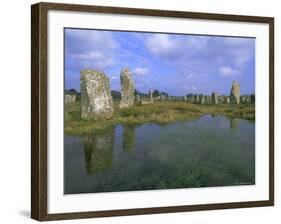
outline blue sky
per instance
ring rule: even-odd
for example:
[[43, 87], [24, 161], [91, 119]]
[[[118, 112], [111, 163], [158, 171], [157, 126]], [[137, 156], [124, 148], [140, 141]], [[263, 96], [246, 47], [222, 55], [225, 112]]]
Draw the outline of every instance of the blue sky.
[[239, 81], [242, 94], [249, 94], [255, 92], [255, 38], [245, 38], [214, 36], [151, 33], [135, 32], [109, 31], [74, 29], [65, 29], [65, 89], [74, 88], [80, 92], [80, 71], [84, 69], [93, 69], [103, 71], [110, 79], [110, 83], [111, 89], [120, 91], [120, 72], [122, 68], [127, 67], [131, 70], [137, 91], [147, 92], [151, 89], [155, 89], [166, 92], [171, 95], [184, 95], [188, 93], [201, 93], [209, 95], [214, 91], [224, 95], [229, 95], [232, 81]]

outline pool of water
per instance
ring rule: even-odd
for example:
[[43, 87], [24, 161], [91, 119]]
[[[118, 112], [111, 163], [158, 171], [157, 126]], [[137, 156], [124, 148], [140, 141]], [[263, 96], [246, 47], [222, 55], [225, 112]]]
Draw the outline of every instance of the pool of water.
[[205, 115], [197, 120], [173, 123], [168, 125], [146, 124], [138, 126], [129, 126], [119, 125], [102, 131], [81, 136], [65, 136], [64, 143], [64, 194], [145, 190], [183, 188], [246, 185], [255, 184], [255, 122], [239, 119], [232, 119], [222, 116]]

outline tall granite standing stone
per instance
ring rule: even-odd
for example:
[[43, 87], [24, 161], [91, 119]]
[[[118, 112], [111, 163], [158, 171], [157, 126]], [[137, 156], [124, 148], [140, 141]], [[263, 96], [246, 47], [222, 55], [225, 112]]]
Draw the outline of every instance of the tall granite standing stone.
[[123, 108], [128, 108], [133, 106], [134, 102], [134, 82], [132, 78], [132, 76], [128, 68], [125, 68], [121, 70], [120, 78], [121, 82], [121, 99], [119, 107], [122, 109]]
[[240, 86], [238, 82], [234, 81], [233, 81], [231, 90], [230, 95], [230, 103], [233, 104], [239, 104], [240, 102]]
[[107, 76], [103, 73], [95, 70], [83, 70], [80, 75], [80, 79], [81, 101], [81, 117], [85, 119], [108, 119], [112, 117], [114, 112], [113, 101], [110, 90], [109, 80]]
[[218, 93], [214, 92], [212, 94], [212, 99], [211, 100], [212, 104], [218, 104]]

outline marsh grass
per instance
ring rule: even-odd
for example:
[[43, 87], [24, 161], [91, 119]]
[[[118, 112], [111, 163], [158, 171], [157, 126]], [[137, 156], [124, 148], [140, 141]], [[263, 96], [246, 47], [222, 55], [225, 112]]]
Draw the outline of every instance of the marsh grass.
[[123, 109], [119, 109], [118, 102], [114, 102], [114, 115], [111, 119], [105, 120], [85, 120], [81, 119], [80, 108], [80, 102], [65, 105], [65, 134], [83, 134], [88, 133], [94, 130], [97, 131], [105, 129], [105, 128], [119, 124], [130, 125], [139, 125], [145, 123], [149, 123], [166, 124], [176, 122], [176, 121], [191, 120], [198, 118], [205, 114], [222, 115], [233, 118], [241, 118], [249, 120], [255, 120], [255, 109], [254, 105], [228, 105], [224, 104], [220, 105], [211, 105], [205, 104], [203, 105], [184, 102], [170, 102], [166, 101], [162, 102], [154, 102], [153, 104], [141, 105], [136, 105], [130, 108]]

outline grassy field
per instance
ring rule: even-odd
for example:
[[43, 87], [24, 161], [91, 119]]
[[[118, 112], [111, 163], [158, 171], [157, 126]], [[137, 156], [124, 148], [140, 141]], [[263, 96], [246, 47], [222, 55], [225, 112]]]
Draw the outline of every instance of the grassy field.
[[147, 123], [167, 124], [172, 122], [196, 119], [206, 114], [219, 115], [223, 115], [234, 118], [241, 118], [251, 120], [255, 120], [255, 109], [254, 105], [207, 105], [195, 104], [184, 102], [172, 102], [168, 101], [160, 102], [154, 102], [154, 104], [144, 105], [136, 105], [127, 109], [118, 109], [119, 102], [115, 102], [114, 105], [115, 110], [113, 118], [106, 120], [100, 120], [96, 121], [92, 120], [82, 120], [80, 114], [80, 101], [72, 104], [66, 104], [65, 109], [65, 133], [78, 135], [88, 133], [94, 130], [96, 131], [119, 124], [136, 125]]

